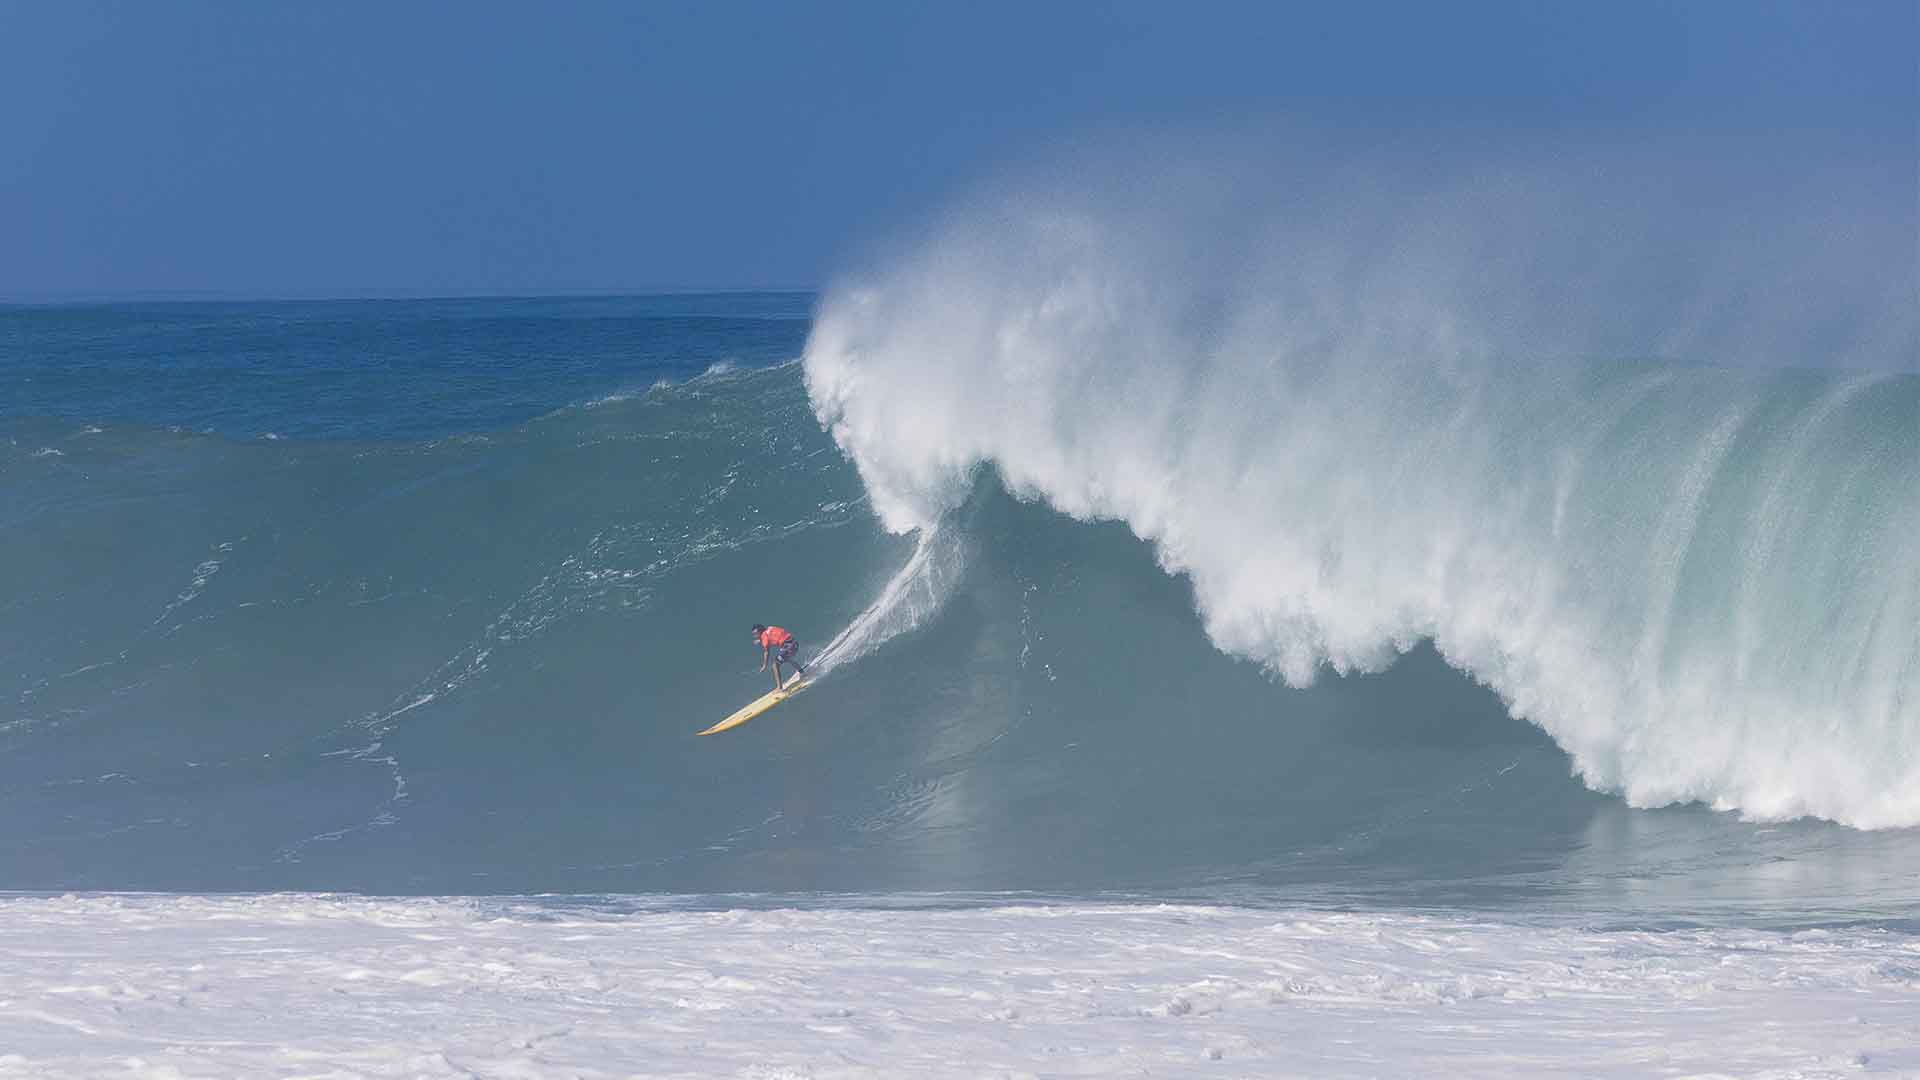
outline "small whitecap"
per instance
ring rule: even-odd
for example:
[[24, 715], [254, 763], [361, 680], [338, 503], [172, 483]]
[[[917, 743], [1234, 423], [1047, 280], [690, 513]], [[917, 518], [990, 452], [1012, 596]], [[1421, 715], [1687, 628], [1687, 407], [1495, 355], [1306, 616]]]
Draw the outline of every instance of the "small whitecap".
[[636, 396], [634, 392], [627, 390], [619, 390], [588, 400], [582, 408], [592, 409], [629, 400]]

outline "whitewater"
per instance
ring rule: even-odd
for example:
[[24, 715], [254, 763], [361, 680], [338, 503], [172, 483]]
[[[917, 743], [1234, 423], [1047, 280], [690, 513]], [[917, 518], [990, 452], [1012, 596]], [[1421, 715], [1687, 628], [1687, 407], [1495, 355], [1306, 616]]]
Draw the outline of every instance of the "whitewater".
[[[1378, 672], [1423, 641], [1555, 738], [1586, 782], [1640, 807], [1695, 801], [1764, 821], [1816, 816], [1868, 829], [1920, 825], [1920, 379], [1894, 370], [1820, 373], [1731, 365], [1744, 354], [1713, 350], [1721, 365], [1676, 365], [1634, 357], [1523, 356], [1550, 328], [1558, 341], [1602, 338], [1588, 299], [1526, 296], [1521, 270], [1498, 259], [1464, 268], [1416, 225], [1377, 264], [1297, 225], [1263, 239], [1279, 254], [1212, 268], [1229, 237], [1157, 206], [1047, 191], [959, 212], [919, 247], [825, 297], [805, 365], [815, 412], [859, 470], [880, 519], [891, 531], [933, 533], [988, 468], [1014, 493], [1082, 521], [1120, 521], [1189, 584], [1208, 637], [1222, 650], [1262, 664], [1294, 688], [1312, 685], [1319, 672]], [[1915, 315], [1904, 306], [1864, 336], [1905, 346], [1882, 360], [1912, 363]], [[1458, 294], [1459, 272], [1514, 289], [1497, 301]], [[1645, 342], [1704, 345], [1703, 335], [1665, 332]], [[1346, 241], [1364, 249], [1383, 227], [1376, 222]], [[1406, 262], [1440, 279], [1406, 281]]]
[[1181, 1075], [1270, 1076], [1484, 1075], [1835, 1077], [1920, 1074], [1920, 944], [1862, 930], [1637, 932], [1506, 926], [1403, 914], [1343, 914], [1090, 903], [897, 911], [849, 897], [823, 908], [653, 910], [639, 897], [614, 910], [531, 901], [333, 897], [114, 896], [0, 900], [0, 1076], [748, 1077]]

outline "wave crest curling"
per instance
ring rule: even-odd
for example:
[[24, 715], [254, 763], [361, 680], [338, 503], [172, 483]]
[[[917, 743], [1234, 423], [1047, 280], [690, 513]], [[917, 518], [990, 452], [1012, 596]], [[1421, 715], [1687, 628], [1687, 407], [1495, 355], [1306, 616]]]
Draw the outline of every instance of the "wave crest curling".
[[[1425, 639], [1555, 738], [1586, 782], [1643, 807], [1694, 800], [1763, 820], [1813, 815], [1867, 828], [1920, 825], [1920, 424], [1920, 377], [1696, 366], [1660, 361], [1581, 360], [1596, 341], [1703, 348], [1688, 360], [1723, 360], [1710, 334], [1654, 317], [1700, 304], [1637, 305], [1639, 326], [1608, 322], [1605, 294], [1569, 300], [1520, 280], [1560, 256], [1483, 261], [1486, 244], [1451, 245], [1461, 229], [1411, 227], [1398, 245], [1389, 221], [1342, 240], [1338, 227], [1358, 214], [1329, 212], [1228, 237], [1192, 212], [1159, 213], [1134, 196], [1027, 193], [962, 209], [916, 249], [826, 295], [805, 354], [805, 375], [817, 415], [858, 469], [882, 523], [895, 532], [930, 530], [966, 498], [978, 467], [996, 468], [1010, 490], [1077, 518], [1125, 521], [1171, 573], [1186, 575], [1212, 642], [1300, 687], [1322, 670], [1376, 672]], [[1884, 322], [1857, 340], [1887, 340]]]

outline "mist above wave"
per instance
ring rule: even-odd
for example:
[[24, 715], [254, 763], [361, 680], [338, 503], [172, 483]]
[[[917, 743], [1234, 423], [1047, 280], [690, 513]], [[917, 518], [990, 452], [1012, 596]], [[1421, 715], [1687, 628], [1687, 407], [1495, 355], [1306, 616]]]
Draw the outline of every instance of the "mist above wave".
[[1915, 321], [1883, 232], [1858, 226], [1875, 193], [1790, 186], [1726, 198], [1730, 174], [1616, 162], [1425, 177], [1397, 187], [1362, 168], [1306, 169], [1299, 160], [1165, 156], [1182, 164], [1147, 169], [1113, 156], [1007, 181], [950, 212], [911, 245], [825, 295], [804, 363], [816, 413], [858, 468], [882, 522], [895, 531], [929, 530], [964, 499], [979, 466], [996, 468], [1011, 490], [1078, 518], [1120, 520], [1153, 546], [1164, 569], [1187, 576], [1211, 640], [1303, 687], [1321, 670], [1376, 671], [1425, 638], [1550, 733], [1590, 784], [1644, 806], [1695, 800], [1766, 819], [1814, 815], [1866, 827], [1920, 824], [1920, 495], [1920, 379], [1851, 369], [1910, 365]]

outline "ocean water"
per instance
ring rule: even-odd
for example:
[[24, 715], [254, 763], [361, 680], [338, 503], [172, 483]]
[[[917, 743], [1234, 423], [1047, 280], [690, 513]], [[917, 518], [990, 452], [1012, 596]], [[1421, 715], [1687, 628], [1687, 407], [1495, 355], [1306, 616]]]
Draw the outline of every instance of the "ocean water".
[[[331, 1064], [352, 1074], [868, 1074], [911, 1061], [930, 1074], [1111, 1072], [1141, 1064], [1273, 1074], [1389, 1074], [1478, 1060], [1487, 1074], [1539, 1075], [1582, 1038], [1586, 1075], [1638, 1075], [1652, 1065], [1753, 1075], [1916, 1070], [1920, 889], [1920, 375], [1605, 356], [1533, 362], [1482, 349], [1342, 355], [1283, 331], [1269, 310], [1172, 310], [1122, 279], [1055, 274], [1053, 289], [949, 253], [822, 294], [25, 306], [0, 311], [0, 886], [10, 1000], [0, 1005], [0, 1075], [251, 1075]], [[693, 733], [770, 686], [747, 626], [786, 625], [823, 672], [816, 688], [725, 737]], [[484, 1004], [485, 1023], [444, 1019], [453, 994]], [[583, 1019], [621, 1007], [633, 1028]]]

